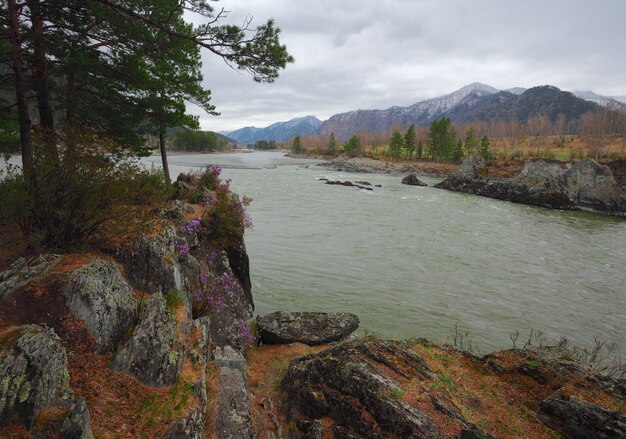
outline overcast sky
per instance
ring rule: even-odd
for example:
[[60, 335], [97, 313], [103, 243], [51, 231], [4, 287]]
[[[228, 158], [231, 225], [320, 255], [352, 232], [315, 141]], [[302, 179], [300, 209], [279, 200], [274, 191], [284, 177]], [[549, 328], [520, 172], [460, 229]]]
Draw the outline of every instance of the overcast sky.
[[312, 115], [324, 120], [334, 114], [359, 109], [383, 109], [395, 105], [406, 106], [427, 98], [444, 95], [472, 82], [480, 82], [502, 89], [550, 84], [565, 90], [592, 90], [603, 95], [626, 95], [626, 0], [530, 0], [518, 1], [496, 0], [385, 0], [221, 0], [214, 5], [230, 11], [225, 23], [241, 24], [247, 13], [253, 17], [253, 24], [262, 24], [271, 16], [282, 30], [281, 39], [295, 59], [273, 84], [254, 83], [249, 75], [229, 68], [216, 56], [204, 53], [203, 58], [204, 85], [212, 91], [212, 101], [222, 116], [207, 116], [190, 107], [193, 114], [201, 114], [201, 128], [215, 131], [232, 130], [251, 125], [259, 127], [301, 116]]

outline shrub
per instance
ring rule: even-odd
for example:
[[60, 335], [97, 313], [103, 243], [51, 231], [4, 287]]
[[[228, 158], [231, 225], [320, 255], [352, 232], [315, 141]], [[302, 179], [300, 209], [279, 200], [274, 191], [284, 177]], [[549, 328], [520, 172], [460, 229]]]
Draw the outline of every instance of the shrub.
[[105, 240], [119, 231], [113, 226], [122, 226], [136, 217], [138, 206], [156, 204], [166, 200], [169, 193], [165, 178], [155, 172], [146, 171], [137, 163], [123, 153], [117, 145], [109, 140], [90, 134], [66, 131], [58, 133], [54, 143], [38, 139], [34, 142], [35, 150], [34, 184], [27, 184], [19, 173], [14, 171], [0, 183], [0, 204], [2, 208], [1, 219], [5, 222], [19, 223], [24, 233], [31, 234], [37, 243], [50, 248], [65, 249], [86, 243], [93, 239]]
[[192, 293], [192, 312], [194, 319], [208, 314], [212, 311], [219, 309], [223, 306], [224, 296], [235, 290], [239, 286], [238, 282], [233, 276], [226, 272], [219, 276], [211, 272], [202, 271], [200, 274], [200, 287]]
[[[251, 218], [246, 208], [252, 202], [252, 198], [245, 196], [241, 199], [230, 190], [230, 180], [221, 181], [222, 168], [210, 165], [201, 172], [192, 175], [190, 181], [195, 190], [188, 198], [189, 202], [198, 201], [202, 202], [204, 207], [202, 217], [197, 220], [192, 220], [183, 226], [183, 232], [188, 233], [199, 231], [207, 235], [208, 240], [218, 247], [223, 248], [240, 243], [245, 230], [253, 226]], [[187, 179], [183, 175], [182, 180]], [[201, 222], [203, 228], [199, 227]]]

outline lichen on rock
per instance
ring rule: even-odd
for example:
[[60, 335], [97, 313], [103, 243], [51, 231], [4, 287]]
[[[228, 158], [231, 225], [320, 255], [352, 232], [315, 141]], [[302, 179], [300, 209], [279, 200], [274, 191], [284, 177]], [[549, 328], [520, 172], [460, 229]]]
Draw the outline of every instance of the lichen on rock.
[[178, 351], [178, 339], [176, 331], [176, 320], [166, 305], [165, 300], [161, 294], [155, 294], [147, 301], [139, 323], [135, 329], [132, 336], [118, 351], [111, 366], [116, 370], [132, 374], [136, 376], [147, 385], [156, 386], [162, 386], [175, 383], [178, 378], [183, 359], [182, 352]]
[[62, 261], [61, 256], [53, 254], [44, 254], [33, 258], [28, 259], [22, 258], [17, 259], [6, 271], [0, 273], [0, 300], [13, 291], [31, 282], [37, 278], [48, 273]]
[[69, 276], [69, 281], [64, 293], [67, 299], [66, 303], [69, 308], [84, 321], [90, 334], [93, 335], [101, 352], [112, 351], [116, 348], [118, 342], [134, 322], [137, 302], [130, 287], [115, 262], [97, 258], [71, 272]]
[[26, 325], [19, 330], [19, 337], [12, 345], [2, 348], [0, 359], [0, 426], [5, 426], [15, 418], [23, 425], [30, 429], [40, 411], [47, 406], [51, 404], [69, 390], [69, 377], [66, 354], [59, 338], [53, 330], [36, 325]]

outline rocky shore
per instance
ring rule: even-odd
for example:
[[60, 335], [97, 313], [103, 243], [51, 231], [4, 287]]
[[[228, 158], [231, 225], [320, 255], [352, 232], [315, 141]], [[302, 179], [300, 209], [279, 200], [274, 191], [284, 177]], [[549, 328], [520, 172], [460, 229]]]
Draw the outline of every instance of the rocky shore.
[[610, 167], [591, 160], [584, 160], [574, 163], [566, 163], [542, 161], [528, 161], [520, 173], [510, 178], [490, 178], [489, 169], [484, 161], [472, 155], [465, 160], [461, 166], [443, 181], [438, 183], [435, 187], [519, 203], [566, 210], [580, 210], [619, 216], [626, 216], [626, 193], [620, 183], [614, 176]]
[[420, 175], [435, 176], [446, 176], [456, 169], [456, 165], [448, 163], [440, 163], [429, 161], [389, 161], [366, 157], [355, 157], [339, 156], [316, 165], [318, 166], [341, 172], [362, 173], [404, 174], [409, 173], [416, 173]]
[[[212, 238], [211, 224], [196, 222], [200, 207], [177, 199], [154, 213], [154, 220], [144, 233], [125, 238], [108, 252], [49, 254], [15, 260], [0, 276], [0, 437], [41, 438], [147, 437], [164, 438], [449, 438], [620, 438], [626, 435], [626, 382], [622, 368], [599, 371], [590, 357], [563, 344], [551, 347], [531, 345], [478, 357], [449, 345], [439, 345], [420, 339], [403, 341], [352, 337], [359, 324], [358, 316], [346, 313], [277, 312], [255, 318], [247, 254], [243, 240], [219, 246]], [[199, 313], [194, 299], [209, 277], [229, 285], [205, 312]], [[461, 169], [482, 182], [480, 163], [466, 162]], [[195, 190], [179, 181], [179, 195]], [[595, 178], [605, 182], [606, 173]], [[584, 165], [578, 172], [587, 176]]]

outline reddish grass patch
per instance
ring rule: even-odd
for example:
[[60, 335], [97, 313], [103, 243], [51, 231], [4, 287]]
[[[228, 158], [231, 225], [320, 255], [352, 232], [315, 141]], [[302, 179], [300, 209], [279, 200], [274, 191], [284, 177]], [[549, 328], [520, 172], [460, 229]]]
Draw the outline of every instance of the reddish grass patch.
[[285, 375], [291, 360], [308, 354], [322, 351], [328, 347], [320, 346], [310, 347], [303, 344], [293, 344], [291, 345], [265, 345], [251, 349], [248, 354], [248, 365], [247, 372], [249, 393], [251, 398], [249, 403], [253, 426], [253, 431], [260, 433], [271, 432], [278, 433], [279, 429], [285, 434], [291, 429], [281, 410], [280, 383]]

